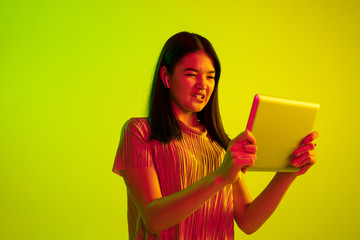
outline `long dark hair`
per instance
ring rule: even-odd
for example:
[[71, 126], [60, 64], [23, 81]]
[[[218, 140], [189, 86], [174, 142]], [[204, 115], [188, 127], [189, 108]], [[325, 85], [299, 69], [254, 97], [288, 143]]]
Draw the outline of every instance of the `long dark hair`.
[[162, 50], [157, 63], [150, 94], [149, 105], [149, 112], [148, 117], [151, 129], [150, 140], [155, 139], [168, 144], [173, 138], [181, 139], [182, 135], [178, 121], [171, 107], [169, 89], [165, 88], [161, 80], [160, 71], [163, 65], [171, 75], [176, 65], [182, 57], [190, 53], [202, 50], [206, 52], [212, 58], [215, 70], [215, 84], [213, 92], [207, 104], [202, 111], [197, 113], [197, 117], [201, 124], [207, 129], [208, 133], [212, 139], [218, 142], [220, 146], [226, 150], [230, 140], [224, 130], [220, 114], [218, 100], [218, 85], [221, 71], [219, 59], [211, 43], [205, 38], [197, 34], [186, 32], [180, 32], [168, 39]]

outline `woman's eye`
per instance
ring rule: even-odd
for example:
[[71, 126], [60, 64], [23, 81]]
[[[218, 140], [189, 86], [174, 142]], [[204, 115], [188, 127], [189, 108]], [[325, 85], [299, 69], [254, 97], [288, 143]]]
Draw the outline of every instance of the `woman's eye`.
[[196, 76], [196, 74], [185, 74], [188, 76]]
[[215, 77], [213, 76], [208, 76], [208, 79], [215, 79]]

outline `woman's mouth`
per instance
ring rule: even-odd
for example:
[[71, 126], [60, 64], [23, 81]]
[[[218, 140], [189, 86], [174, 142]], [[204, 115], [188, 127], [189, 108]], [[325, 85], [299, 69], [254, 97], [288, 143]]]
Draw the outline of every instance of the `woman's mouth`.
[[199, 93], [195, 94], [192, 96], [195, 97], [198, 101], [203, 102], [205, 101], [205, 94]]

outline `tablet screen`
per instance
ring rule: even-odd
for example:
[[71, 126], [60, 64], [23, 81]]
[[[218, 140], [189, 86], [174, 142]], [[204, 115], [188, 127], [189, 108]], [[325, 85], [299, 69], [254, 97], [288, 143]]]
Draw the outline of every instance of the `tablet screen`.
[[287, 172], [296, 172], [300, 170], [290, 165], [293, 158], [293, 153], [305, 137], [312, 132], [315, 121], [320, 105], [312, 103], [293, 100], [257, 94], [254, 99], [247, 125], [247, 129], [251, 131], [254, 135], [256, 140], [258, 149], [257, 158], [253, 168], [249, 168], [248, 171], [264, 171]]

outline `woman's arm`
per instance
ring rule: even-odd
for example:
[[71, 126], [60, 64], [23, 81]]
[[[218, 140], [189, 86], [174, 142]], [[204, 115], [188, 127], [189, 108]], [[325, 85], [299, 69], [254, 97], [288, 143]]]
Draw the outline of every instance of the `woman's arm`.
[[147, 228], [154, 234], [178, 224], [189, 216], [205, 202], [223, 187], [227, 184], [221, 179], [216, 171], [208, 175], [204, 178], [185, 189], [162, 198], [162, 196], [157, 174], [155, 168], [151, 167], [143, 167], [124, 170], [122, 172], [127, 188], [137, 207]]
[[248, 132], [244, 132], [231, 142], [222, 164], [217, 170], [187, 188], [173, 194], [164, 197], [162, 196], [159, 182], [156, 170], [152, 167], [134, 168], [120, 171], [124, 179], [128, 190], [138, 209], [145, 224], [151, 233], [157, 233], [173, 226], [179, 223], [185, 219], [222, 188], [226, 185], [232, 183], [238, 178], [238, 174], [240, 170], [250, 167], [253, 163], [256, 157], [252, 154], [247, 154], [239, 151], [238, 142], [244, 144], [249, 142], [253, 142], [253, 136]]
[[315, 145], [311, 142], [317, 138], [319, 133], [313, 132], [303, 140], [303, 141], [294, 153], [295, 157], [292, 162], [294, 166], [303, 168], [297, 173], [277, 173], [268, 185], [259, 195], [254, 201], [252, 201], [248, 190], [241, 175], [233, 185], [234, 209], [234, 217], [240, 229], [242, 229], [246, 234], [251, 234], [258, 230], [272, 214], [280, 203], [288, 188], [298, 175], [304, 174], [316, 161], [314, 150]]
[[268, 185], [259, 195], [256, 199], [252, 201], [250, 195], [241, 176], [233, 185], [234, 205], [234, 214], [235, 220], [240, 229], [247, 234], [252, 234], [261, 227], [272, 214], [275, 210], [279, 204], [292, 182], [295, 180], [296, 176], [292, 174], [284, 173], [277, 173], [272, 180]]

